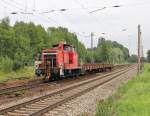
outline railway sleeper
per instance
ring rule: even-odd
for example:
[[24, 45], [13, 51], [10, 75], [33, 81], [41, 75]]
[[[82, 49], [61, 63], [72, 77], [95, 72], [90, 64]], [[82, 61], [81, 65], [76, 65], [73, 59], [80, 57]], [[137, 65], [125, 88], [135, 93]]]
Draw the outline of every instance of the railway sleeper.
[[[55, 98], [51, 98], [49, 99], [49, 98], [44, 99], [41, 103], [47, 103], [50, 102], [51, 100], [54, 100]], [[39, 103], [40, 103], [40, 102]]]
[[[48, 102], [52, 103], [50, 102], [56, 102], [61, 99], [61, 96], [60, 96], [56, 98], [52, 98], [47, 101]], [[63, 95], [62, 94], [62, 96], [63, 96]]]
[[[38, 110], [36, 109], [31, 109], [25, 108], [23, 109], [29, 112], [33, 112]], [[21, 109], [22, 109], [22, 108], [21, 107]]]
[[[49, 100], [45, 99], [38, 102], [39, 103], [47, 103], [48, 101]], [[36, 103], [37, 103], [37, 102], [36, 101]]]
[[8, 112], [8, 115], [11, 116], [28, 116], [28, 114], [23, 114], [12, 112]]
[[46, 105], [45, 106], [49, 104], [50, 103], [44, 102], [36, 102], [38, 103], [34, 103], [38, 105], [44, 105], [42, 106]]
[[[43, 105], [40, 106], [40, 105], [37, 104], [37, 105], [36, 104], [31, 104], [31, 105], [27, 106], [27, 108], [29, 108], [29, 110], [34, 109], [35, 112], [37, 110], [43, 108]], [[48, 102], [49, 100], [50, 104], [53, 104], [53, 101], [55, 103], [56, 101], [61, 100], [65, 95], [64, 96], [60, 96], [60, 98], [59, 97], [57, 99], [55, 98], [56, 96], [53, 98], [52, 96], [50, 99], [45, 99], [46, 101], [43, 102], [43, 103], [46, 103], [46, 101]], [[10, 112], [10, 113], [15, 113], [15, 112]], [[81, 90], [79, 89], [79, 91]], [[41, 100], [40, 102], [42, 102]], [[28, 111], [28, 109], [26, 109]], [[15, 116], [17, 116], [16, 114]], [[69, 92], [68, 93], [70, 94]], [[45, 107], [45, 105], [44, 106]], [[18, 116], [20, 116], [18, 115]], [[77, 91], [78, 91], [78, 90]], [[71, 91], [70, 91], [71, 92]], [[71, 93], [72, 94], [72, 93]], [[58, 95], [59, 96], [59, 95]], [[68, 95], [67, 95], [68, 96]], [[42, 107], [41, 106], [42, 106]], [[13, 115], [13, 114], [12, 114]]]
[[43, 106], [39, 106], [34, 104], [33, 105], [29, 105], [30, 108], [33, 109], [31, 108], [35, 109], [37, 109], [35, 108], [39, 109], [43, 108]]
[[51, 102], [50, 101], [48, 105], [50, 105], [51, 103], [51, 105], [56, 103], [57, 102], [59, 101], [57, 100], [54, 101], [53, 99]]
[[[56, 100], [61, 98], [57, 96], [59, 95], [53, 97], [47, 98], [45, 99], [48, 101], [50, 101], [56, 99]], [[60, 93], [59, 96], [62, 96], [62, 93]]]
[[46, 107], [48, 104], [47, 105], [35, 104], [30, 105], [33, 107]]
[[25, 114], [29, 113], [32, 113], [32, 111], [24, 110], [14, 110], [14, 113], [23, 113], [21, 114], [27, 113]]
[[44, 103], [47, 103], [48, 105], [53, 104], [62, 99], [57, 100], [59, 99], [52, 99]]
[[52, 96], [51, 96], [40, 101], [46, 101], [46, 103], [49, 99], [50, 100], [54, 98], [57, 99], [58, 98], [56, 95]]
[[57, 113], [59, 112], [51, 112], [53, 113], [47, 113], [43, 115], [45, 116], [63, 116]]
[[26, 108], [31, 109], [36, 109], [37, 110], [42, 108], [43, 107], [39, 107], [35, 106], [37, 107], [34, 106], [34, 107], [30, 105], [31, 106], [26, 106]]

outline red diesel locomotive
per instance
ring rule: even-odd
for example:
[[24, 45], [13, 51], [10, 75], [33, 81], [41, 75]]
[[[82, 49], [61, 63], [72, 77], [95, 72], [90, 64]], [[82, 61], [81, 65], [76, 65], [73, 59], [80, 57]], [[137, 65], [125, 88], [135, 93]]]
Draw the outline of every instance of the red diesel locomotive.
[[59, 44], [53, 45], [54, 46], [50, 49], [43, 49], [42, 52], [42, 61], [40, 62], [36, 62], [36, 69], [35, 71], [36, 75], [40, 76], [41, 75], [45, 75], [45, 79], [48, 80], [52, 80], [66, 77], [71, 76], [75, 76], [84, 74], [90, 72], [96, 72], [109, 69], [112, 69], [113, 65], [109, 64], [100, 64], [94, 63], [96, 64], [86, 64], [80, 65], [78, 62], [78, 55], [73, 46], [69, 44], [63, 43], [65, 42], [60, 42]]

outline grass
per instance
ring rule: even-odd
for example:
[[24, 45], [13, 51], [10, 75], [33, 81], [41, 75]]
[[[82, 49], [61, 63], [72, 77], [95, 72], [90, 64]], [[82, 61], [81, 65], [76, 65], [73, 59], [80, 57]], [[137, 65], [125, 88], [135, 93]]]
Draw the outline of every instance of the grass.
[[150, 64], [145, 64], [143, 72], [138, 76], [136, 76], [130, 81], [126, 84], [122, 85], [116, 93], [107, 99], [106, 100], [100, 101], [98, 102], [96, 111], [95, 116], [150, 116]]
[[25, 67], [15, 72], [13, 71], [8, 73], [0, 71], [0, 82], [2, 82], [15, 79], [32, 79], [34, 76], [34, 67]]

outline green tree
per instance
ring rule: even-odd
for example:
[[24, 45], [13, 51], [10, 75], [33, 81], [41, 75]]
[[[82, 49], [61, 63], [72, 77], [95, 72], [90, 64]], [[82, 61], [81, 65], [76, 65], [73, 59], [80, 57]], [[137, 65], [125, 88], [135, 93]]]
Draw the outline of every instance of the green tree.
[[[99, 63], [99, 62], [120, 63], [127, 61], [127, 60], [129, 56], [128, 49], [126, 48], [122, 45], [118, 43], [113, 41], [107, 40], [104, 38], [100, 38], [97, 46], [93, 50], [85, 48], [84, 44], [79, 41], [77, 36], [75, 33], [69, 32], [67, 28], [61, 27], [50, 27], [46, 30], [40, 25], [36, 25], [32, 22], [27, 23], [20, 21], [22, 22], [17, 22], [12, 26], [10, 25], [10, 21], [8, 17], [5, 17], [0, 23], [0, 70], [7, 70], [6, 66], [7, 68], [8, 66], [8, 71], [15, 70], [25, 66], [33, 65], [34, 61], [39, 54], [41, 54], [42, 48], [49, 48], [53, 46], [51, 45], [57, 44], [61, 41], [67, 42], [68, 44], [72, 44], [78, 53], [79, 58], [79, 62], [91, 62], [91, 60], [94, 56], [94, 61]], [[6, 65], [5, 67], [3, 66]]]
[[129, 54], [128, 49], [123, 46], [120, 44], [114, 41], [106, 40], [106, 39], [102, 37], [103, 38], [99, 38], [98, 45], [96, 49], [95, 50], [95, 55], [94, 55], [96, 63], [97, 62], [102, 62], [117, 63], [122, 63], [128, 60]]
[[99, 55], [99, 59], [103, 62], [108, 62], [109, 60], [110, 49], [109, 51], [110, 47], [109, 44], [107, 44], [106, 40], [103, 38], [101, 38], [98, 44], [98, 51], [100, 52], [96, 53]]
[[109, 61], [114, 64], [115, 63], [122, 63], [124, 59], [123, 58], [123, 53], [120, 48], [113, 48], [109, 51], [112, 51], [110, 52]]
[[129, 57], [129, 62], [132, 63], [136, 63], [137, 61], [137, 55], [134, 55], [134, 54]]

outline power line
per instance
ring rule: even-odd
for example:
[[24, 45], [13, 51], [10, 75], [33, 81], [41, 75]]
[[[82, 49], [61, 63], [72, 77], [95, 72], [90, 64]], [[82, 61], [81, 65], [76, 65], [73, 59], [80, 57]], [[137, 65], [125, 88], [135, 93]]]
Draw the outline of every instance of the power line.
[[[57, 21], [47, 16], [41, 14], [35, 10], [33, 10], [33, 9], [29, 7], [27, 8], [31, 10], [29, 11], [33, 11], [36, 12], [32, 14], [35, 14], [36, 13], [42, 16], [43, 18], [43, 16], [51, 20], [56, 23], [59, 23]], [[19, 3], [14, 0], [10, 0], [12, 1], [20, 6], [20, 5], [24, 7], [26, 7], [24, 5]], [[35, 0], [34, 1], [34, 5], [36, 4], [35, 1]], [[37, 6], [33, 6], [35, 7]]]
[[86, 6], [85, 8], [84, 5], [77, 0], [74, 0], [79, 6], [85, 10], [87, 10]]
[[[28, 7], [28, 10], [29, 8], [32, 12], [33, 11], [42, 16], [43, 19], [43, 16], [51, 20], [56, 23], [58, 23], [58, 22], [49, 17], [46, 16], [38, 13], [38, 12]], [[16, 4], [20, 6], [20, 5], [24, 7], [27, 7], [25, 6], [24, 5], [19, 3], [14, 0], [10, 0], [12, 1]], [[34, 12], [33, 14], [35, 14]], [[36, 16], [37, 16], [37, 15], [36, 14]], [[38, 17], [39, 17], [39, 16], [38, 15]], [[49, 22], [49, 21], [48, 20], [48, 22]]]
[[[91, 16], [91, 15], [85, 6], [77, 0], [74, 0], [74, 2], [80, 6], [82, 8], [83, 8], [88, 15]], [[99, 20], [95, 17], [94, 17], [98, 23], [99, 23]], [[92, 16], [93, 18], [93, 15]]]
[[[18, 5], [14, 5], [15, 4], [9, 3], [8, 1], [2, 0], [5, 3], [5, 5], [8, 5], [17, 9], [21, 10], [21, 11], [19, 11], [20, 14], [24, 14], [25, 12], [24, 12], [24, 9], [21, 8], [20, 7], [18, 7]], [[18, 12], [12, 12], [11, 14], [18, 14]], [[36, 18], [39, 18], [38, 16], [32, 15], [35, 16]], [[41, 17], [40, 18], [41, 18]]]
[[[45, 21], [49, 23], [49, 20], [53, 21], [53, 22], [57, 23], [55, 20], [51, 19], [50, 17], [47, 17], [47, 16], [40, 14], [35, 11], [34, 12], [36, 12], [36, 14], [35, 13], [33, 13], [33, 9], [32, 9], [28, 7], [28, 9], [30, 9], [30, 11], [32, 11], [32, 12], [24, 12], [24, 9], [20, 8], [21, 6], [26, 7], [26, 6], [24, 6], [23, 4], [16, 2], [15, 0], [12, 0], [8, 2], [8, 1], [3, 0], [3, 2], [5, 2], [5, 4], [11, 5], [10, 6], [14, 7], [22, 11], [21, 12], [19, 12], [21, 14], [31, 15], [37, 18], [40, 19], [45, 22]], [[37, 16], [36, 14], [38, 14]], [[43, 20], [43, 19], [45, 19]], [[14, 4], [15, 3], [15, 4]], [[12, 13], [13, 14], [13, 13]], [[40, 15], [40, 16], [39, 16]]]
[[4, 3], [9, 5], [22, 11], [25, 11], [21, 8], [20, 8], [17, 6], [8, 2], [9, 1], [2, 0], [3, 3], [4, 1]]
[[99, 11], [107, 8], [108, 7], [104, 7], [102, 8], [101, 8], [94, 10], [88, 13], [91, 13]]

